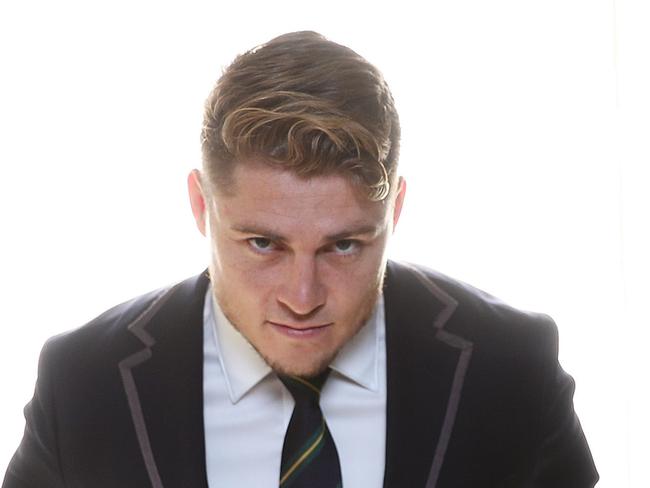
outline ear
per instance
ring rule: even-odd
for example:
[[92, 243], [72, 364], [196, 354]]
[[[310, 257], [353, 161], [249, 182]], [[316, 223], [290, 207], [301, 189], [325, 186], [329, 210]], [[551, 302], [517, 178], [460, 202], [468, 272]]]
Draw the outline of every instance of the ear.
[[397, 184], [398, 186], [393, 208], [393, 230], [394, 230], [400, 217], [405, 195], [406, 191], [406, 182], [403, 177], [399, 177]]
[[202, 234], [206, 237], [206, 220], [207, 216], [206, 203], [207, 199], [201, 184], [201, 174], [198, 169], [194, 169], [189, 173], [187, 182], [188, 184], [188, 190], [191, 208], [197, 227]]

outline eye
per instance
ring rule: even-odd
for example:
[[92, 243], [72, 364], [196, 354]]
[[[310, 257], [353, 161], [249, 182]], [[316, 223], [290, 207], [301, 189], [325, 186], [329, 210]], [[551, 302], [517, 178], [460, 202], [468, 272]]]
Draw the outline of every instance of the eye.
[[254, 251], [261, 253], [267, 253], [276, 249], [273, 242], [271, 239], [262, 237], [254, 237], [247, 239], [248, 243]]
[[333, 246], [335, 252], [341, 255], [349, 255], [354, 253], [358, 251], [360, 247], [360, 242], [355, 240], [349, 239], [344, 239], [335, 242]]

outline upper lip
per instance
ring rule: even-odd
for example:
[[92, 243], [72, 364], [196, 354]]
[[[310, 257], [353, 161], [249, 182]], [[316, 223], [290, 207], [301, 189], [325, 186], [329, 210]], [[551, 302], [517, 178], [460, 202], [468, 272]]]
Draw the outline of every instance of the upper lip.
[[326, 327], [332, 323], [309, 324], [295, 324], [273, 321], [269, 321], [271, 324], [298, 330], [304, 330], [318, 328]]

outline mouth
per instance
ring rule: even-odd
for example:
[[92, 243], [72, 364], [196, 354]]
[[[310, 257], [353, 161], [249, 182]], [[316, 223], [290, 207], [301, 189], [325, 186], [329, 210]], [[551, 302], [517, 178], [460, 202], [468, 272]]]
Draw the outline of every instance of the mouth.
[[271, 325], [276, 331], [289, 337], [303, 339], [318, 337], [326, 332], [333, 324], [331, 323], [311, 325], [305, 324], [296, 325], [294, 324], [284, 324], [270, 321], [266, 322]]

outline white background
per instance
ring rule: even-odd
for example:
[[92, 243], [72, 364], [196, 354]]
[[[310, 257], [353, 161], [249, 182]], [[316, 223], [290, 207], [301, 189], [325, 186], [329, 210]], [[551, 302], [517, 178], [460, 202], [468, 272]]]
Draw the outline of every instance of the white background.
[[185, 174], [200, 164], [198, 138], [203, 100], [222, 69], [236, 54], [286, 31], [313, 29], [358, 51], [383, 71], [394, 93], [403, 124], [402, 172], [409, 182], [406, 206], [392, 246], [393, 257], [422, 263], [471, 283], [520, 307], [551, 313], [560, 327], [562, 364], [577, 380], [575, 403], [601, 475], [600, 488], [648, 487], [649, 426], [647, 285], [649, 236], [647, 220], [650, 123], [650, 19], [647, 2], [628, 0], [446, 0], [417, 3], [365, 1], [289, 2], [191, 2], [4, 1], [0, 9], [0, 224], [0, 473], [4, 470], [23, 432], [22, 408], [31, 396], [39, 350], [46, 337], [82, 324], [118, 301], [197, 273], [206, 266], [205, 245], [193, 225], [185, 192]]

